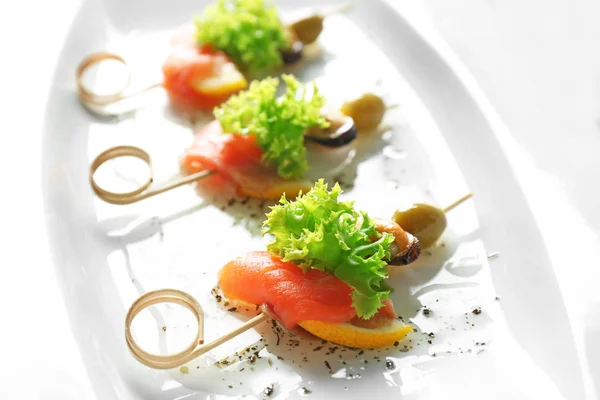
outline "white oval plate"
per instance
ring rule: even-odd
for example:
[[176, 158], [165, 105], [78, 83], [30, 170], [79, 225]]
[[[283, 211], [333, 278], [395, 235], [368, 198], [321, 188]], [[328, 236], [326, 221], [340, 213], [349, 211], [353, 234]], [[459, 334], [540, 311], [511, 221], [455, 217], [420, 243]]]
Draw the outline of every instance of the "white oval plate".
[[[147, 291], [168, 286], [188, 291], [202, 303], [207, 315], [207, 340], [240, 323], [238, 318], [220, 308], [211, 293], [218, 269], [235, 255], [265, 247], [259, 232], [267, 202], [235, 201], [205, 193], [201, 198], [191, 185], [130, 206], [112, 206], [95, 198], [88, 183], [88, 168], [92, 158], [109, 146], [121, 144], [141, 145], [152, 155], [158, 181], [177, 174], [177, 158], [193, 138], [191, 129], [164, 109], [164, 96], [157, 95], [154, 105], [119, 123], [95, 120], [78, 105], [74, 91], [74, 69], [85, 54], [104, 49], [117, 52], [132, 62], [139, 83], [160, 76], [160, 66], [168, 48], [169, 33], [205, 6], [203, 1], [143, 1], [89, 0], [83, 4], [62, 53], [48, 104], [44, 150], [44, 172], [46, 211], [57, 269], [74, 330], [98, 398], [147, 399], [214, 398], [240, 396], [263, 398], [263, 388], [274, 383], [272, 398], [324, 398], [341, 394], [347, 398], [542, 398], [569, 397], [569, 388], [581, 386], [581, 375], [565, 310], [548, 257], [516, 179], [499, 146], [493, 129], [463, 83], [435, 49], [386, 1], [357, 1], [352, 13], [328, 18], [321, 40], [323, 54], [297, 74], [303, 80], [316, 79], [334, 106], [355, 93], [375, 90], [400, 107], [387, 112], [384, 133], [360, 138], [354, 162], [327, 179], [341, 181], [346, 189], [344, 197], [374, 215], [388, 216], [396, 207], [421, 200], [444, 205], [472, 190], [476, 197], [449, 214], [449, 227], [439, 247], [424, 252], [417, 264], [392, 272], [393, 297], [398, 313], [416, 328], [409, 338], [390, 349], [360, 352], [283, 334], [278, 343], [269, 325], [257, 328], [266, 338], [255, 345], [267, 345], [254, 365], [246, 359], [220, 370], [206, 364], [258, 340], [259, 334], [252, 330], [225, 347], [189, 364], [188, 371], [153, 371], [137, 363], [128, 352], [124, 339], [124, 316], [133, 299]], [[158, 308], [156, 313], [141, 318], [133, 333], [149, 350], [162, 351], [180, 346], [195, 328], [186, 315], [175, 308]], [[126, 161], [109, 166], [109, 179], [122, 184]], [[298, 7], [292, 0], [279, 2], [285, 12]], [[307, 0], [303, 5], [318, 6], [320, 2]]]

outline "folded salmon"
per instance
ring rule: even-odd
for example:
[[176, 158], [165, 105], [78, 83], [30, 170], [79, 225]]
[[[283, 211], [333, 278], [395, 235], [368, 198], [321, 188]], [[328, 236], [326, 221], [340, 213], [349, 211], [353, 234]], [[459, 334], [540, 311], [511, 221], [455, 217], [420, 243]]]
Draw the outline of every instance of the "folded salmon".
[[[311, 187], [311, 182], [304, 180], [286, 180], [278, 176], [275, 168], [264, 165], [261, 159], [263, 152], [256, 142], [256, 136], [250, 135], [224, 134], [218, 121], [213, 121], [197, 133], [194, 142], [184, 155], [181, 161], [182, 168], [189, 174], [205, 170], [217, 170], [220, 177], [226, 180], [234, 186], [239, 195], [265, 199], [279, 199], [284, 192], [288, 198], [295, 198], [301, 190], [306, 193]], [[199, 184], [209, 185], [214, 181], [210, 177]]]
[[330, 323], [341, 323], [348, 322], [364, 328], [377, 328], [387, 325], [397, 317], [390, 301], [386, 301], [384, 306], [369, 320], [357, 318], [350, 294], [352, 290], [347, 284], [332, 275], [312, 268], [306, 272], [291, 262], [285, 262], [265, 251], [248, 253], [226, 264], [219, 273], [219, 283], [224, 295], [229, 299], [258, 305], [269, 304], [287, 328], [291, 328], [303, 321], [322, 321]]
[[174, 106], [178, 109], [189, 112], [201, 110], [210, 111], [215, 107], [226, 101], [229, 97], [247, 86], [247, 82], [245, 78], [226, 54], [208, 45], [198, 45], [194, 39], [193, 26], [184, 28], [173, 37], [171, 53], [163, 65], [164, 86]]

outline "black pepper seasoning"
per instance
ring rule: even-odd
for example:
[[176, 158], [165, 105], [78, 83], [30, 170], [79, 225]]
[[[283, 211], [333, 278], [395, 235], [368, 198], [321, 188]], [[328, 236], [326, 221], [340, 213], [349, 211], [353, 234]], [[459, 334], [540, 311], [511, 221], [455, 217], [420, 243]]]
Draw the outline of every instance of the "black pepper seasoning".
[[273, 394], [274, 390], [274, 385], [272, 384], [268, 386], [263, 390], [263, 394], [265, 397], [269, 397]]

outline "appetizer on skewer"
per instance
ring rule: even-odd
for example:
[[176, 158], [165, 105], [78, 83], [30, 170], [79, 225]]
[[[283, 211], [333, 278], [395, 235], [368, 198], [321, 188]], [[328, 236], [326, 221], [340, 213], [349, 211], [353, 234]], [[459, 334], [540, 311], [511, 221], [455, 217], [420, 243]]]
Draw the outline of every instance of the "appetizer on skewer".
[[[266, 199], [279, 199], [284, 192], [291, 198], [310, 189], [311, 183], [303, 176], [308, 168], [308, 156], [309, 151], [314, 164], [324, 163], [318, 158], [327, 158], [327, 172], [331, 173], [346, 165], [354, 157], [353, 146], [348, 146], [358, 135], [357, 123], [372, 131], [381, 120], [384, 113], [376, 113], [376, 119], [371, 111], [353, 114], [355, 119], [345, 115], [340, 111], [323, 111], [324, 98], [320, 95], [315, 85], [304, 86], [291, 76], [283, 75], [287, 87], [286, 93], [281, 97], [275, 97], [279, 81], [276, 77], [253, 82], [249, 89], [230, 99], [221, 107], [215, 109], [216, 120], [210, 123], [198, 132], [193, 143], [181, 158], [180, 163], [185, 176], [158, 184], [153, 179], [150, 155], [140, 148], [129, 146], [118, 146], [108, 149], [97, 156], [90, 166], [90, 182], [95, 193], [105, 201], [115, 204], [130, 204], [156, 195], [189, 183], [204, 180], [204, 185], [221, 193], [233, 187], [238, 195]], [[109, 191], [95, 181], [95, 174], [99, 167], [109, 160], [125, 156], [137, 157], [148, 165], [151, 175], [145, 183], [131, 192], [121, 193]], [[364, 97], [345, 103], [359, 108]], [[313, 168], [312, 173], [321, 176], [323, 168]]]
[[[229, 299], [225, 304], [239, 303], [240, 307], [227, 310], [249, 309], [246, 305], [254, 304], [261, 312], [231, 331], [207, 343], [204, 342], [204, 313], [199, 303], [187, 293], [172, 289], [161, 289], [144, 294], [133, 303], [126, 316], [125, 329], [127, 343], [134, 357], [147, 366], [159, 369], [168, 369], [183, 365], [248, 330], [271, 319], [275, 319], [291, 330], [298, 326], [318, 337], [331, 342], [357, 348], [374, 348], [394, 345], [414, 328], [397, 319], [389, 294], [393, 290], [385, 282], [391, 265], [406, 265], [416, 260], [420, 254], [419, 240], [391, 220], [371, 219], [366, 213], [354, 210], [352, 202], [341, 202], [337, 199], [341, 191], [337, 184], [329, 191], [322, 179], [307, 193], [291, 203], [283, 195], [279, 205], [273, 206], [264, 223], [264, 233], [272, 235], [274, 239], [268, 246], [268, 251], [250, 252], [227, 263], [218, 273], [221, 293]], [[157, 355], [143, 351], [132, 336], [131, 327], [134, 318], [145, 308], [162, 302], [182, 304], [193, 313], [198, 323], [198, 332], [195, 339], [185, 351], [172, 355]], [[426, 231], [430, 221], [422, 218], [412, 218], [411, 222], [414, 229], [421, 232]], [[446, 213], [471, 197], [469, 193], [443, 209]]]
[[354, 210], [352, 202], [341, 202], [337, 199], [341, 191], [337, 183], [329, 192], [326, 184], [320, 179], [308, 193], [301, 195], [294, 201], [287, 201], [285, 195], [266, 217], [264, 232], [275, 238], [268, 246], [268, 252], [251, 252], [230, 262], [219, 272], [219, 286], [228, 300], [268, 306], [281, 322], [289, 329], [298, 325], [318, 337], [336, 343], [359, 348], [386, 347], [403, 338], [412, 328], [398, 320], [391, 301], [388, 297], [393, 289], [385, 283], [391, 263], [407, 264], [417, 259], [420, 253], [418, 240], [391, 221], [372, 220], [366, 213]]
[[[272, 73], [286, 64], [293, 64], [302, 58], [303, 46], [316, 40], [322, 29], [322, 16], [314, 15], [286, 26], [282, 22], [275, 7], [271, 2], [263, 0], [217, 0], [195, 19], [195, 26], [184, 26], [172, 41], [173, 49], [163, 68], [165, 79], [165, 87], [172, 101], [180, 107], [195, 109], [210, 109], [226, 100], [229, 96], [246, 87], [247, 83], [243, 75], [252, 75], [258, 73]], [[210, 69], [205, 68], [208, 64], [212, 65]]]
[[[96, 93], [85, 87], [83, 80], [84, 71], [91, 66], [102, 61], [111, 60], [127, 64], [122, 57], [111, 53], [94, 53], [84, 59], [77, 70], [78, 93], [81, 101], [95, 112], [102, 115], [115, 115], [117, 113], [101, 109], [108, 105], [145, 92], [159, 86], [164, 87], [172, 103], [176, 108], [186, 112], [207, 111], [227, 100], [230, 96], [247, 87], [247, 77], [278, 72], [283, 66], [296, 63], [303, 58], [304, 46], [314, 42], [322, 31], [324, 15], [314, 14], [286, 26], [282, 22], [275, 6], [269, 0], [218, 0], [208, 6], [200, 16], [196, 17], [195, 23], [183, 26], [176, 32], [171, 41], [171, 50], [162, 67], [163, 82], [153, 84], [134, 92], [126, 92], [128, 83], [120, 91], [107, 95]], [[327, 15], [345, 9], [346, 7], [331, 10]]]
[[[354, 119], [338, 111], [323, 112], [325, 100], [320, 94], [316, 85], [301, 85], [292, 75], [283, 75], [287, 87], [283, 96], [277, 97], [276, 92], [280, 81], [276, 78], [269, 78], [251, 83], [249, 89], [233, 97], [214, 111], [216, 119], [198, 132], [194, 142], [182, 157], [181, 164], [186, 173], [191, 174], [206, 170], [216, 170], [220, 174], [207, 180], [208, 184], [224, 180], [233, 184], [240, 195], [266, 199], [279, 199], [284, 192], [292, 199], [301, 191], [306, 192], [312, 184], [303, 177], [308, 168], [306, 141], [314, 142], [327, 147], [338, 147], [346, 145], [356, 138], [358, 132]], [[364, 126], [369, 125], [360, 119], [364, 114], [356, 114], [357, 119]]]

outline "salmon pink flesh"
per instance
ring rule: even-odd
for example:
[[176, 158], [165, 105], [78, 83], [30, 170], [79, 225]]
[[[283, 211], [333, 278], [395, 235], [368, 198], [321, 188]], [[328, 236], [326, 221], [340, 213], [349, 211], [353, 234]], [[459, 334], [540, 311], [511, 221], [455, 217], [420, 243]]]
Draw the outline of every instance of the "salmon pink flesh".
[[366, 320], [357, 317], [350, 294], [352, 290], [347, 284], [335, 277], [319, 270], [311, 269], [306, 273], [292, 262], [285, 262], [265, 251], [248, 253], [229, 262], [219, 271], [219, 285], [225, 296], [231, 300], [238, 300], [257, 305], [268, 304], [286, 327], [293, 328], [301, 321], [314, 320], [335, 323], [350, 322], [355, 325], [366, 328], [377, 328], [387, 324], [396, 317], [391, 301], [386, 301], [384, 305], [373, 318]]
[[[278, 176], [274, 168], [264, 165], [261, 158], [263, 151], [256, 143], [256, 138], [252, 135], [224, 134], [218, 121], [213, 121], [203, 128], [197, 133], [194, 141], [181, 160], [181, 164], [186, 173], [190, 174], [209, 169], [218, 170], [220, 178], [226, 180], [236, 187], [238, 194], [271, 199], [278, 199], [287, 189], [289, 197], [294, 198], [300, 188], [306, 190], [311, 186], [310, 182], [302, 180], [292, 181], [285, 180]], [[210, 186], [214, 181], [211, 177], [200, 184]]]

